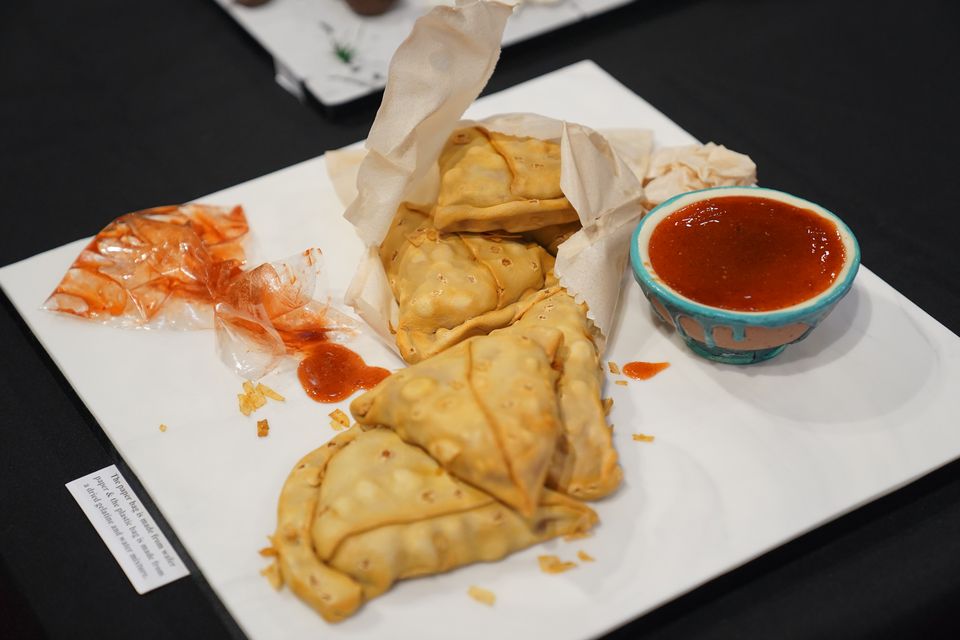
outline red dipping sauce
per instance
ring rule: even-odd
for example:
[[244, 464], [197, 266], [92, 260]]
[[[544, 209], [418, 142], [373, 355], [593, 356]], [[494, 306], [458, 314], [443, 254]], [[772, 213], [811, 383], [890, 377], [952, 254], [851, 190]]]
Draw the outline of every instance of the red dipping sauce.
[[387, 369], [367, 365], [359, 355], [344, 346], [330, 342], [319, 342], [308, 351], [307, 355], [300, 363], [298, 369], [298, 377], [303, 388], [312, 399], [321, 402], [336, 402], [344, 399], [361, 389], [370, 389], [391, 374]]
[[820, 294], [831, 286], [844, 266], [845, 256], [843, 241], [835, 224], [812, 211], [768, 198], [748, 196], [726, 196], [703, 200], [679, 209], [662, 220], [652, 232], [648, 245], [650, 263], [657, 276], [672, 289], [690, 299], [705, 305], [738, 311], [770, 311], [795, 305]]
[[628, 377], [639, 380], [648, 380], [670, 366], [670, 362], [650, 362], [634, 361], [626, 363], [622, 368], [622, 372]]

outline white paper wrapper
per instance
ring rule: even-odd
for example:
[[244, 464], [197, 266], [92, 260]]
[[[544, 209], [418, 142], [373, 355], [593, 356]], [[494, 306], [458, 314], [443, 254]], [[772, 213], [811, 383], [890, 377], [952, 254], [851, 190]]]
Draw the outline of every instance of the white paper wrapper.
[[328, 151], [324, 154], [325, 165], [330, 179], [340, 202], [346, 207], [350, 205], [357, 196], [357, 176], [361, 162], [367, 153], [367, 149], [350, 146], [341, 149]]
[[599, 132], [605, 137], [620, 157], [642, 182], [646, 178], [650, 163], [650, 158], [654, 148], [655, 142], [652, 131], [648, 129], [604, 129]]
[[[747, 186], [756, 184], [756, 166], [749, 157], [711, 142], [704, 145], [690, 145], [656, 148], [652, 131], [647, 129], [604, 129], [599, 131], [619, 156], [645, 186], [645, 194], [648, 204], [656, 205], [675, 195], [693, 190], [717, 186]], [[351, 147], [329, 151], [325, 155], [328, 173], [342, 204], [347, 207], [357, 196], [356, 184], [358, 168], [366, 154], [366, 149]]]
[[396, 304], [377, 254], [377, 247], [385, 235], [400, 203], [406, 200], [422, 199], [416, 191], [437, 189], [436, 160], [449, 134], [465, 110], [479, 94], [492, 73], [499, 55], [499, 46], [506, 21], [513, 10], [510, 6], [497, 3], [476, 2], [457, 8], [437, 7], [416, 21], [411, 34], [398, 48], [390, 64], [384, 97], [366, 143], [367, 153], [359, 167], [357, 175], [357, 196], [344, 213], [368, 248], [344, 299], [392, 348], [397, 349], [389, 326]]
[[[590, 317], [605, 336], [610, 331], [619, 296], [619, 282], [628, 254], [628, 237], [636, 221], [643, 215], [643, 189], [631, 169], [617, 155], [604, 137], [586, 127], [530, 114], [507, 114], [476, 123], [459, 120], [462, 114], [481, 92], [499, 55], [500, 38], [511, 8], [495, 3], [476, 2], [453, 9], [441, 7], [421, 18], [393, 58], [383, 101], [367, 142], [368, 152], [357, 172], [357, 194], [344, 216], [353, 223], [369, 249], [347, 293], [346, 300], [394, 349], [394, 338], [390, 330], [397, 308], [376, 250], [402, 202], [434, 203], [438, 189], [437, 159], [447, 139], [456, 128], [477, 124], [507, 134], [561, 142], [561, 189], [577, 211], [584, 228], [560, 246], [555, 269], [560, 281], [578, 300], [588, 303]], [[335, 156], [333, 166], [349, 170], [349, 156]]]
[[651, 158], [645, 181], [646, 198], [651, 206], [657, 205], [676, 195], [690, 191], [719, 186], [748, 186], [756, 184], [756, 166], [749, 156], [731, 150], [711, 142], [706, 144], [664, 148], [656, 151]]
[[420, 19], [393, 58], [382, 103], [363, 152], [349, 149], [327, 153], [328, 169], [340, 199], [350, 203], [345, 216], [355, 227], [368, 249], [346, 294], [346, 302], [395, 350], [394, 327], [398, 310], [377, 252], [402, 201], [429, 206], [435, 202], [440, 184], [436, 160], [454, 129], [476, 125], [505, 134], [557, 141], [561, 144], [561, 189], [578, 213], [583, 228], [559, 247], [555, 269], [562, 285], [589, 309], [588, 315], [605, 338], [610, 332], [619, 298], [621, 277], [629, 255], [629, 238], [636, 223], [649, 207], [681, 192], [712, 186], [754, 184], [756, 167], [748, 157], [714, 144], [667, 148], [655, 151], [651, 131], [637, 129], [608, 131], [604, 136], [586, 127], [531, 114], [504, 114], [479, 122], [461, 121], [461, 116], [486, 84], [498, 59], [500, 40], [511, 8], [505, 4], [463, 1], [457, 8], [438, 7]]
[[397, 208], [403, 200], [417, 200], [417, 189], [429, 188], [429, 180], [423, 180], [425, 173], [435, 169], [436, 161], [451, 131], [466, 109], [477, 97], [492, 73], [498, 59], [503, 30], [512, 8], [501, 3], [475, 2], [457, 8], [437, 7], [416, 21], [410, 36], [399, 46], [390, 64], [383, 100], [366, 142], [368, 153], [359, 167], [357, 182], [358, 194], [344, 216], [355, 225], [361, 238], [367, 246], [377, 245], [386, 234]]

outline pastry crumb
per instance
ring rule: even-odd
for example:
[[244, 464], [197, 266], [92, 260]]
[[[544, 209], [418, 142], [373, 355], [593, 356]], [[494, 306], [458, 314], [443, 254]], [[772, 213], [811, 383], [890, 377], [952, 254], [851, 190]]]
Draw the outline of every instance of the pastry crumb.
[[583, 562], [594, 562], [596, 558], [594, 558], [584, 551], [580, 549], [577, 553], [577, 557]]
[[613, 406], [614, 402], [612, 397], [602, 399], [602, 404], [604, 415], [608, 416]]
[[159, 426], [159, 430], [162, 432], [166, 432], [168, 427], [167, 426], [166, 424], [161, 423]]
[[258, 383], [255, 390], [267, 398], [277, 401], [284, 402], [286, 398], [271, 388], [261, 383]]
[[328, 415], [332, 419], [330, 425], [333, 429], [338, 431], [349, 427], [350, 423], [349, 417], [346, 413], [339, 409], [336, 409]]
[[576, 563], [572, 562], [567, 562], [560, 560], [557, 556], [551, 555], [542, 555], [537, 558], [542, 571], [549, 574], [557, 574], [561, 573], [577, 567]]
[[239, 409], [241, 413], [245, 416], [249, 416], [253, 410], [253, 406], [246, 394], [237, 394], [238, 399], [239, 403]]
[[656, 436], [639, 433], [632, 434], [632, 438], [634, 441], [645, 442], [654, 442]]
[[257, 436], [261, 438], [266, 437], [269, 432], [269, 424], [267, 419], [257, 420]]
[[263, 548], [258, 551], [259, 555], [266, 557], [274, 557], [278, 555], [277, 550], [273, 546], [269, 546]]
[[470, 586], [467, 592], [470, 597], [479, 602], [488, 606], [493, 606], [495, 602], [496, 598], [495, 594], [491, 591], [475, 586]]
[[608, 361], [608, 368], [611, 374], [620, 375], [621, 371], [618, 365], [613, 361]]
[[623, 380], [617, 380], [616, 379], [615, 384], [622, 386], [627, 386], [627, 381]]
[[283, 396], [264, 384], [259, 383], [255, 386], [251, 381], [245, 381], [242, 383], [243, 393], [237, 395], [240, 411], [244, 416], [248, 416], [259, 409], [266, 405], [268, 398], [277, 401], [286, 401]]
[[256, 389], [250, 381], [244, 381], [242, 385], [245, 394], [248, 398], [254, 410], [258, 409], [266, 403], [266, 399], [263, 394]]

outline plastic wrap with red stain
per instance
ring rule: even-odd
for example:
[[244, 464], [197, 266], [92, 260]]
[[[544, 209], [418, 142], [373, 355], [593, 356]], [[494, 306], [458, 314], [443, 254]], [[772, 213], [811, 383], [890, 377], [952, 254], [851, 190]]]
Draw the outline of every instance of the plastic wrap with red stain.
[[80, 254], [43, 306], [47, 309], [67, 313], [114, 326], [188, 329], [213, 328], [214, 288], [240, 275], [244, 256], [241, 240], [249, 230], [242, 207], [226, 208], [192, 204], [154, 208], [123, 215], [106, 226]]
[[321, 280], [321, 251], [312, 249], [281, 261], [263, 264], [233, 280], [218, 299], [215, 309], [217, 347], [222, 361], [247, 379], [258, 379], [282, 363], [287, 355], [302, 353], [318, 342], [337, 341], [352, 335], [355, 325], [348, 317], [324, 303], [319, 302], [324, 290]]
[[190, 204], [149, 209], [121, 216], [102, 230], [80, 254], [43, 306], [49, 310], [65, 313], [113, 326], [134, 328], [215, 329], [220, 360], [247, 379], [258, 379], [280, 364], [286, 355], [298, 353], [317, 341], [338, 340], [352, 334], [355, 326], [349, 318], [328, 306], [321, 282], [321, 252], [314, 248], [284, 260], [265, 264], [248, 271], [243, 271], [244, 252], [241, 242], [249, 228], [242, 207], [225, 208], [206, 205]]

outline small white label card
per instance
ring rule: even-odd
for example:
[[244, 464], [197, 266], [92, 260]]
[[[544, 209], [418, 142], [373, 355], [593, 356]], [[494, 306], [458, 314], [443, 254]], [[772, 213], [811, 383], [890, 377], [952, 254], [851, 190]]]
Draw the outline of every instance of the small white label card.
[[65, 485], [90, 521], [139, 594], [143, 594], [189, 574], [188, 570], [152, 517], [143, 506], [115, 465], [110, 466], [72, 481]]

